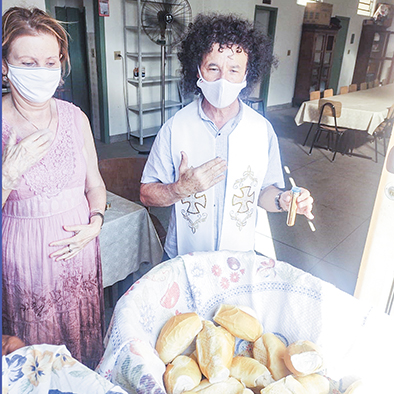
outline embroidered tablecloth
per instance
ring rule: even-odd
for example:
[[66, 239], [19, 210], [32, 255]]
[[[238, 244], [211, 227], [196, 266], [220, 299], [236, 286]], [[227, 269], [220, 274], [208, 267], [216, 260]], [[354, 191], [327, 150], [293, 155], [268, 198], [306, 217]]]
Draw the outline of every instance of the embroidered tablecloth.
[[[394, 322], [392, 317], [376, 313], [373, 309], [331, 285], [286, 263], [260, 256], [252, 252], [221, 251], [209, 253], [197, 253], [178, 257], [161, 264], [147, 273], [127, 291], [117, 303], [105, 341], [106, 351], [96, 371], [131, 393], [157, 394], [164, 393], [162, 378], [165, 368], [154, 349], [157, 337], [163, 325], [174, 314], [195, 311], [204, 319], [211, 319], [221, 303], [245, 305], [254, 309], [266, 332], [272, 332], [279, 336], [286, 345], [300, 339], [309, 339], [323, 348], [326, 365], [325, 373], [332, 381], [332, 393], [340, 393], [357, 378], [379, 377], [379, 382], [384, 385], [384, 378], [392, 374], [392, 366], [382, 361], [384, 354], [394, 354], [393, 338]], [[236, 354], [250, 354], [251, 343], [237, 339]]]
[[130, 274], [138, 270], [141, 262], [147, 262], [154, 266], [159, 263], [162, 259], [163, 250], [156, 231], [147, 211], [146, 208], [112, 193], [107, 191], [107, 200], [112, 206], [105, 212], [105, 223], [99, 237], [100, 241], [104, 287], [110, 286], [119, 281], [124, 279]]
[[[337, 126], [352, 129], [366, 131], [372, 135], [377, 126], [386, 118], [389, 109], [394, 102], [394, 84], [390, 84], [383, 86], [349, 93], [341, 95], [336, 95], [327, 99], [331, 100], [341, 102], [342, 106], [341, 116], [337, 120]], [[319, 118], [319, 111], [318, 104], [319, 100], [310, 100], [302, 103], [295, 117], [295, 122], [298, 126], [306, 122], [317, 123]], [[333, 124], [329, 118], [323, 119], [324, 123], [329, 124]]]
[[2, 394], [89, 394], [127, 394], [124, 390], [72, 358], [65, 346], [44, 345], [25, 346], [2, 358]]

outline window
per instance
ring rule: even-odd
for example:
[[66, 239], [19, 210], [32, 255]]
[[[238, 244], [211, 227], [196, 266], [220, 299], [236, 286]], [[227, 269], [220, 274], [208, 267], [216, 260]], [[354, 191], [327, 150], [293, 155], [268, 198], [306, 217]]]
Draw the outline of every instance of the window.
[[375, 8], [375, 1], [377, 0], [360, 0], [358, 1], [358, 5], [357, 14], [359, 15], [368, 16], [372, 16], [374, 8]]

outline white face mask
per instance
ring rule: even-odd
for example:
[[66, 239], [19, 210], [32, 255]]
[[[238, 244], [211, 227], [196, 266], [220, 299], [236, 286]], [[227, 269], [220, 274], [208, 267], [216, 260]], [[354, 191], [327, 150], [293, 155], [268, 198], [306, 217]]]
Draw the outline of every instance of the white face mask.
[[204, 96], [210, 104], [217, 108], [223, 108], [228, 106], [232, 104], [237, 98], [242, 89], [246, 87], [247, 84], [246, 79], [246, 75], [241, 83], [234, 83], [230, 82], [223, 78], [212, 82], [206, 80], [202, 77], [199, 67], [198, 70], [200, 77], [197, 82], [197, 86], [201, 89]]
[[7, 63], [8, 67], [8, 73], [7, 75], [9, 80], [19, 93], [22, 96], [27, 100], [32, 102], [39, 103], [45, 102], [51, 98], [55, 92], [61, 80], [61, 68], [51, 69], [44, 67], [36, 67], [32, 68], [24, 67], [17, 67]]

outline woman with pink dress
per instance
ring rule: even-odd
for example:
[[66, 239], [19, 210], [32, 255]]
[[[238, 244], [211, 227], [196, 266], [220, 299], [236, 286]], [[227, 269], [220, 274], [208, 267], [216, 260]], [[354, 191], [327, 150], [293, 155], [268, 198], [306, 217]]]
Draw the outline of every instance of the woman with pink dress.
[[2, 19], [2, 80], [9, 83], [10, 93], [2, 97], [2, 145], [3, 159], [2, 174], [3, 236], [2, 253], [2, 295], [3, 309], [2, 322], [3, 334], [17, 336], [28, 345], [44, 343], [67, 346], [73, 357], [92, 368], [98, 364], [103, 352], [104, 308], [101, 266], [98, 238], [103, 221], [106, 198], [105, 186], [98, 170], [96, 151], [88, 119], [82, 111], [73, 104], [52, 98], [69, 64], [67, 34], [58, 22], [41, 10], [13, 7], [5, 12]]

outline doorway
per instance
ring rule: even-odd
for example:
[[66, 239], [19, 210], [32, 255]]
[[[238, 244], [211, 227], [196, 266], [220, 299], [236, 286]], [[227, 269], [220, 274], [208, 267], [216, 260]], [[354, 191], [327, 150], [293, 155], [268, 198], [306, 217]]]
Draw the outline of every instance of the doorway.
[[[274, 44], [274, 41], [276, 26], [278, 9], [270, 7], [256, 5], [255, 10], [254, 27], [261, 32], [267, 36], [272, 40], [272, 44]], [[264, 76], [257, 93], [255, 93], [259, 98], [263, 99], [264, 111], [265, 112], [267, 104], [268, 95], [270, 78], [270, 72]]]
[[63, 4], [71, 2], [67, 0], [45, 0], [46, 10], [57, 19], [64, 22], [64, 26], [70, 35], [69, 40], [69, 48], [71, 67], [71, 74], [65, 78], [65, 84], [56, 92], [55, 97], [72, 102], [81, 108], [88, 115], [94, 138], [105, 143], [109, 143], [109, 126], [106, 69], [105, 37], [104, 18], [99, 16], [98, 7], [98, 2], [93, 0], [72, 0], [73, 7], [67, 7]]
[[57, 97], [71, 102], [80, 108], [88, 117], [91, 123], [91, 106], [90, 89], [88, 88], [90, 85], [87, 54], [87, 49], [85, 8], [61, 7], [55, 7], [55, 11], [56, 19], [67, 23], [62, 24], [70, 35], [69, 46], [69, 51], [71, 67], [70, 74], [64, 80], [64, 84], [57, 92]]
[[334, 93], [338, 91], [338, 86], [341, 70], [344, 52], [347, 36], [350, 19], [349, 17], [336, 16], [336, 18], [340, 20], [341, 27], [337, 34], [334, 50], [333, 57], [330, 79], [329, 84], [329, 88], [332, 88], [334, 91]]

